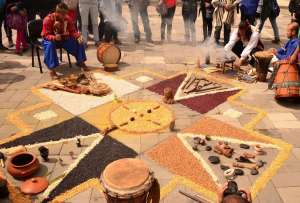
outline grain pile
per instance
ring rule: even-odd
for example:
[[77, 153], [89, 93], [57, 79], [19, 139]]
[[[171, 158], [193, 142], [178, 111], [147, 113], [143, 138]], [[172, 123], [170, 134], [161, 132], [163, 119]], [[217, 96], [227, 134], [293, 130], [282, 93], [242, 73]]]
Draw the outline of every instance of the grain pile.
[[217, 186], [211, 177], [202, 166], [200, 162], [190, 153], [176, 136], [173, 136], [150, 150], [147, 154], [150, 158], [169, 170], [171, 172], [175, 174], [186, 178], [191, 180], [199, 185], [205, 186], [208, 190], [213, 191], [217, 191]]
[[246, 141], [256, 141], [266, 143], [271, 143], [262, 137], [255, 136], [241, 129], [236, 128], [230, 125], [215, 119], [207, 117], [201, 119], [188, 128], [183, 131], [184, 133], [201, 134], [209, 135], [214, 136], [218, 136], [232, 138], [238, 139]]

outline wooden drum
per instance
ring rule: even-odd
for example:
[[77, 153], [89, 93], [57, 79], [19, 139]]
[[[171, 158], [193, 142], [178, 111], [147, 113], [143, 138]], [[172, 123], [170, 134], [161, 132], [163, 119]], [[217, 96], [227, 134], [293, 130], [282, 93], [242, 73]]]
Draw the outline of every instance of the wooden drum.
[[297, 64], [291, 64], [287, 61], [283, 62], [281, 62], [280, 65], [279, 69], [275, 77], [275, 80], [273, 86], [275, 89], [275, 97], [276, 99], [285, 98], [292, 98], [299, 97], [300, 93], [300, 80], [298, 68]]
[[103, 63], [104, 67], [106, 71], [114, 71], [118, 70], [118, 64], [121, 58], [121, 50], [116, 45], [108, 43], [101, 43], [97, 49], [97, 57], [99, 62]]
[[274, 54], [269, 51], [259, 51], [254, 54], [255, 58], [256, 56], [257, 61], [256, 66], [257, 80], [261, 82], [265, 82], [266, 80], [267, 75], [269, 66], [273, 56], [273, 55]]
[[100, 179], [101, 184], [104, 189], [104, 193], [107, 201], [107, 203], [146, 203], [150, 202], [154, 203], [158, 203], [160, 198], [159, 190], [159, 186], [156, 179], [154, 178], [153, 174], [148, 168], [144, 162], [138, 159], [126, 158], [112, 162], [108, 165], [103, 172]]

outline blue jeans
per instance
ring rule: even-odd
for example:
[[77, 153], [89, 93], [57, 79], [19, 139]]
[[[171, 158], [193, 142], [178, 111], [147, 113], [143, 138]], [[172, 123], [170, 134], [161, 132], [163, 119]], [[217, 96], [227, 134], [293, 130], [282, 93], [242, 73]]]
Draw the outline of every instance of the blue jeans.
[[279, 40], [280, 39], [278, 25], [277, 27], [276, 18], [274, 17], [268, 17], [266, 18], [261, 18], [259, 24], [259, 32], [261, 32], [263, 28], [265, 22], [267, 18], [269, 18], [269, 20], [271, 24], [273, 29], [274, 35], [275, 40]]
[[77, 63], [80, 63], [86, 61], [86, 57], [85, 50], [83, 45], [78, 43], [75, 39], [71, 38], [69, 39], [61, 42], [49, 41], [44, 39], [42, 43], [42, 45], [44, 49], [44, 62], [47, 66], [49, 69], [53, 69], [59, 65], [59, 61], [57, 55], [56, 48], [60, 47], [64, 48], [69, 54], [73, 55], [76, 59]]

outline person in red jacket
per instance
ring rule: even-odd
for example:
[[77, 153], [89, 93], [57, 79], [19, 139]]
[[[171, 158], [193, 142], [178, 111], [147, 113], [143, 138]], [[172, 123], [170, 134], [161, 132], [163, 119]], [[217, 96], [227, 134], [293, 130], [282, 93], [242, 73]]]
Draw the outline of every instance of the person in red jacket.
[[83, 40], [81, 34], [77, 30], [73, 21], [67, 16], [68, 9], [67, 4], [61, 3], [57, 5], [55, 12], [50, 14], [44, 18], [43, 23], [42, 36], [44, 39], [42, 43], [44, 50], [44, 62], [47, 66], [50, 71], [50, 75], [53, 79], [57, 79], [57, 75], [54, 69], [56, 67], [60, 64], [59, 63], [56, 51], [56, 47], [61, 47], [65, 49], [69, 53], [76, 57], [77, 65], [85, 70], [89, 70], [85, 64], [86, 58], [85, 49], [83, 44]]
[[167, 26], [167, 40], [170, 41], [171, 41], [172, 23], [176, 8], [176, 0], [160, 0], [159, 4], [165, 4], [165, 5], [167, 9], [166, 13], [161, 15], [161, 41], [163, 42], [165, 39], [165, 31]]

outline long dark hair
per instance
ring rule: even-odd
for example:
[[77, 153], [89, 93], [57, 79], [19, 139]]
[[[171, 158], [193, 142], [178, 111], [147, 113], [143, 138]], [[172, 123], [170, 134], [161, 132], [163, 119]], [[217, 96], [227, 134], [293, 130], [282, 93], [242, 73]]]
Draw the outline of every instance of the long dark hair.
[[[252, 33], [253, 33], [251, 28], [251, 24], [246, 20], [245, 21], [241, 21], [239, 24], [238, 29], [240, 30], [242, 30], [240, 29], [245, 30], [246, 39], [249, 40], [250, 40]], [[238, 33], [238, 37], [241, 38], [240, 33]]]

